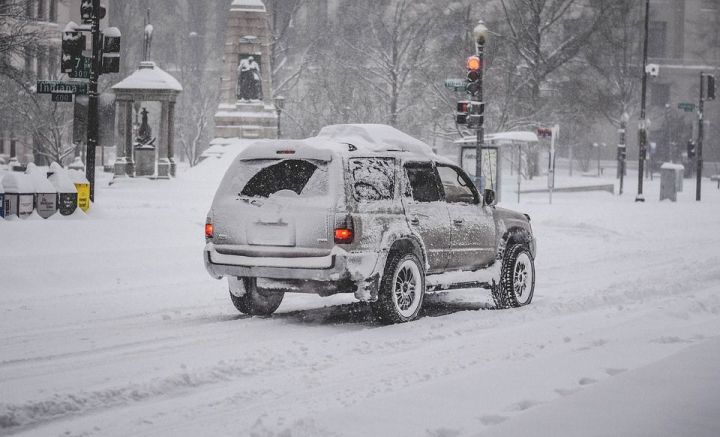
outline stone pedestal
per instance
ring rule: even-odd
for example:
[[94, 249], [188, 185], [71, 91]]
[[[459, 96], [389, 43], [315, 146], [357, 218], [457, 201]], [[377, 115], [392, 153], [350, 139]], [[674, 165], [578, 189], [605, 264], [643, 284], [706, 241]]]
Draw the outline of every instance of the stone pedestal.
[[145, 147], [139, 147], [135, 149], [135, 162], [136, 160], [135, 176], [140, 177], [151, 177], [155, 176], [155, 158], [156, 152], [154, 147], [143, 146]]
[[264, 104], [263, 102], [238, 102], [234, 104], [221, 104], [219, 110], [215, 116], [215, 136], [219, 138], [246, 138], [250, 139], [263, 138], [277, 138], [277, 114], [273, 106]]
[[[229, 14], [222, 73], [220, 98], [221, 102], [215, 117], [215, 137], [220, 138], [277, 138], [277, 114], [272, 102], [272, 89], [270, 55], [271, 34], [268, 25], [266, 8], [261, 0], [233, 0]], [[262, 100], [254, 101], [238, 101], [237, 91], [240, 61], [250, 56], [259, 64], [262, 87]]]

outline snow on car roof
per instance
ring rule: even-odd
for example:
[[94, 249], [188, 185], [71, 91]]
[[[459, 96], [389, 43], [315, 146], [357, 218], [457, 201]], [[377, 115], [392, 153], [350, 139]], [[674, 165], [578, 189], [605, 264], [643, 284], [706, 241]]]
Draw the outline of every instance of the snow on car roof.
[[389, 125], [375, 124], [339, 124], [324, 127], [319, 133], [316, 138], [327, 139], [334, 140], [338, 142], [351, 144], [359, 149], [361, 148], [371, 152], [401, 151], [415, 153], [420, 155], [435, 156], [430, 146], [419, 140]]
[[402, 153], [408, 156], [440, 159], [427, 144], [390, 126], [374, 124], [349, 124], [345, 125], [333, 125], [323, 128], [317, 136], [301, 140], [259, 140], [254, 142], [238, 155], [238, 160], [247, 160], [281, 158], [287, 158], [291, 157], [327, 161], [331, 161], [333, 156], [374, 155], [393, 153]]

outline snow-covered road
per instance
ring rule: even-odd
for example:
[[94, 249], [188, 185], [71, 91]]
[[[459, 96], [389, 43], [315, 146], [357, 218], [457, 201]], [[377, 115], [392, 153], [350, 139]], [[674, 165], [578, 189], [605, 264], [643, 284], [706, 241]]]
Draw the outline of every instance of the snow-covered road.
[[494, 310], [486, 290], [472, 290], [429, 296], [422, 319], [405, 325], [381, 326], [371, 321], [368, 308], [346, 296], [324, 297], [289, 295], [271, 319], [240, 316], [229, 302], [225, 283], [210, 279], [202, 266], [203, 220], [220, 175], [208, 170], [165, 182], [131, 181], [99, 189], [92, 214], [85, 219], [14, 222], [0, 222], [0, 435], [92, 435], [377, 436], [574, 435], [720, 435], [720, 241], [720, 192], [708, 182], [702, 203], [695, 203], [689, 187], [676, 204], [657, 202], [657, 182], [650, 183], [647, 204], [634, 204], [632, 194], [619, 198], [605, 193], [556, 195], [552, 207], [542, 195], [527, 195], [518, 208], [529, 213], [538, 239], [537, 284], [533, 305], [518, 310]]

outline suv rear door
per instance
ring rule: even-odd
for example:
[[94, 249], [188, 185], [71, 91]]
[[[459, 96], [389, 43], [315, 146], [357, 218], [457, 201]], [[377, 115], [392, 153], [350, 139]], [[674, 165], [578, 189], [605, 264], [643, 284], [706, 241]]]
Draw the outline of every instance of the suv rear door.
[[469, 177], [460, 169], [454, 166], [438, 163], [436, 167], [443, 187], [443, 197], [446, 202], [452, 224], [451, 241], [452, 250], [448, 265], [449, 269], [477, 269], [488, 265], [494, 261], [495, 255], [495, 225], [491, 209], [484, 206], [478, 192]]
[[442, 272], [448, 264], [450, 257], [450, 218], [446, 203], [442, 201], [442, 193], [438, 175], [432, 162], [406, 162], [404, 166], [404, 184], [402, 197], [406, 215], [410, 228], [417, 232], [424, 242], [430, 268], [428, 273]]
[[338, 192], [342, 190], [342, 184], [335, 182], [338, 178], [332, 162], [316, 159], [306, 159], [290, 156], [283, 158], [238, 160], [228, 171], [221, 184], [213, 204], [213, 222], [215, 230], [216, 250], [221, 253], [249, 256], [296, 257], [327, 256], [332, 249], [333, 241], [331, 225], [334, 221], [334, 207]]

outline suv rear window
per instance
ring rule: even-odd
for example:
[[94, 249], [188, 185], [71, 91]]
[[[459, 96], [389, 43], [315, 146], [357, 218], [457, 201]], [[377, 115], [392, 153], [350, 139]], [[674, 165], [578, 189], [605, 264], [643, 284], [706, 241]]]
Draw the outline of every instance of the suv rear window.
[[292, 160], [267, 159], [263, 160], [240, 161], [236, 167], [230, 170], [223, 181], [223, 192], [250, 197], [262, 197], [267, 198], [277, 194], [289, 197], [306, 197], [325, 196], [328, 192], [328, 172], [327, 163], [313, 160]]
[[355, 200], [361, 202], [366, 201], [389, 200], [393, 199], [394, 195], [394, 158], [352, 158], [349, 162], [349, 166], [352, 188], [352, 192]]

